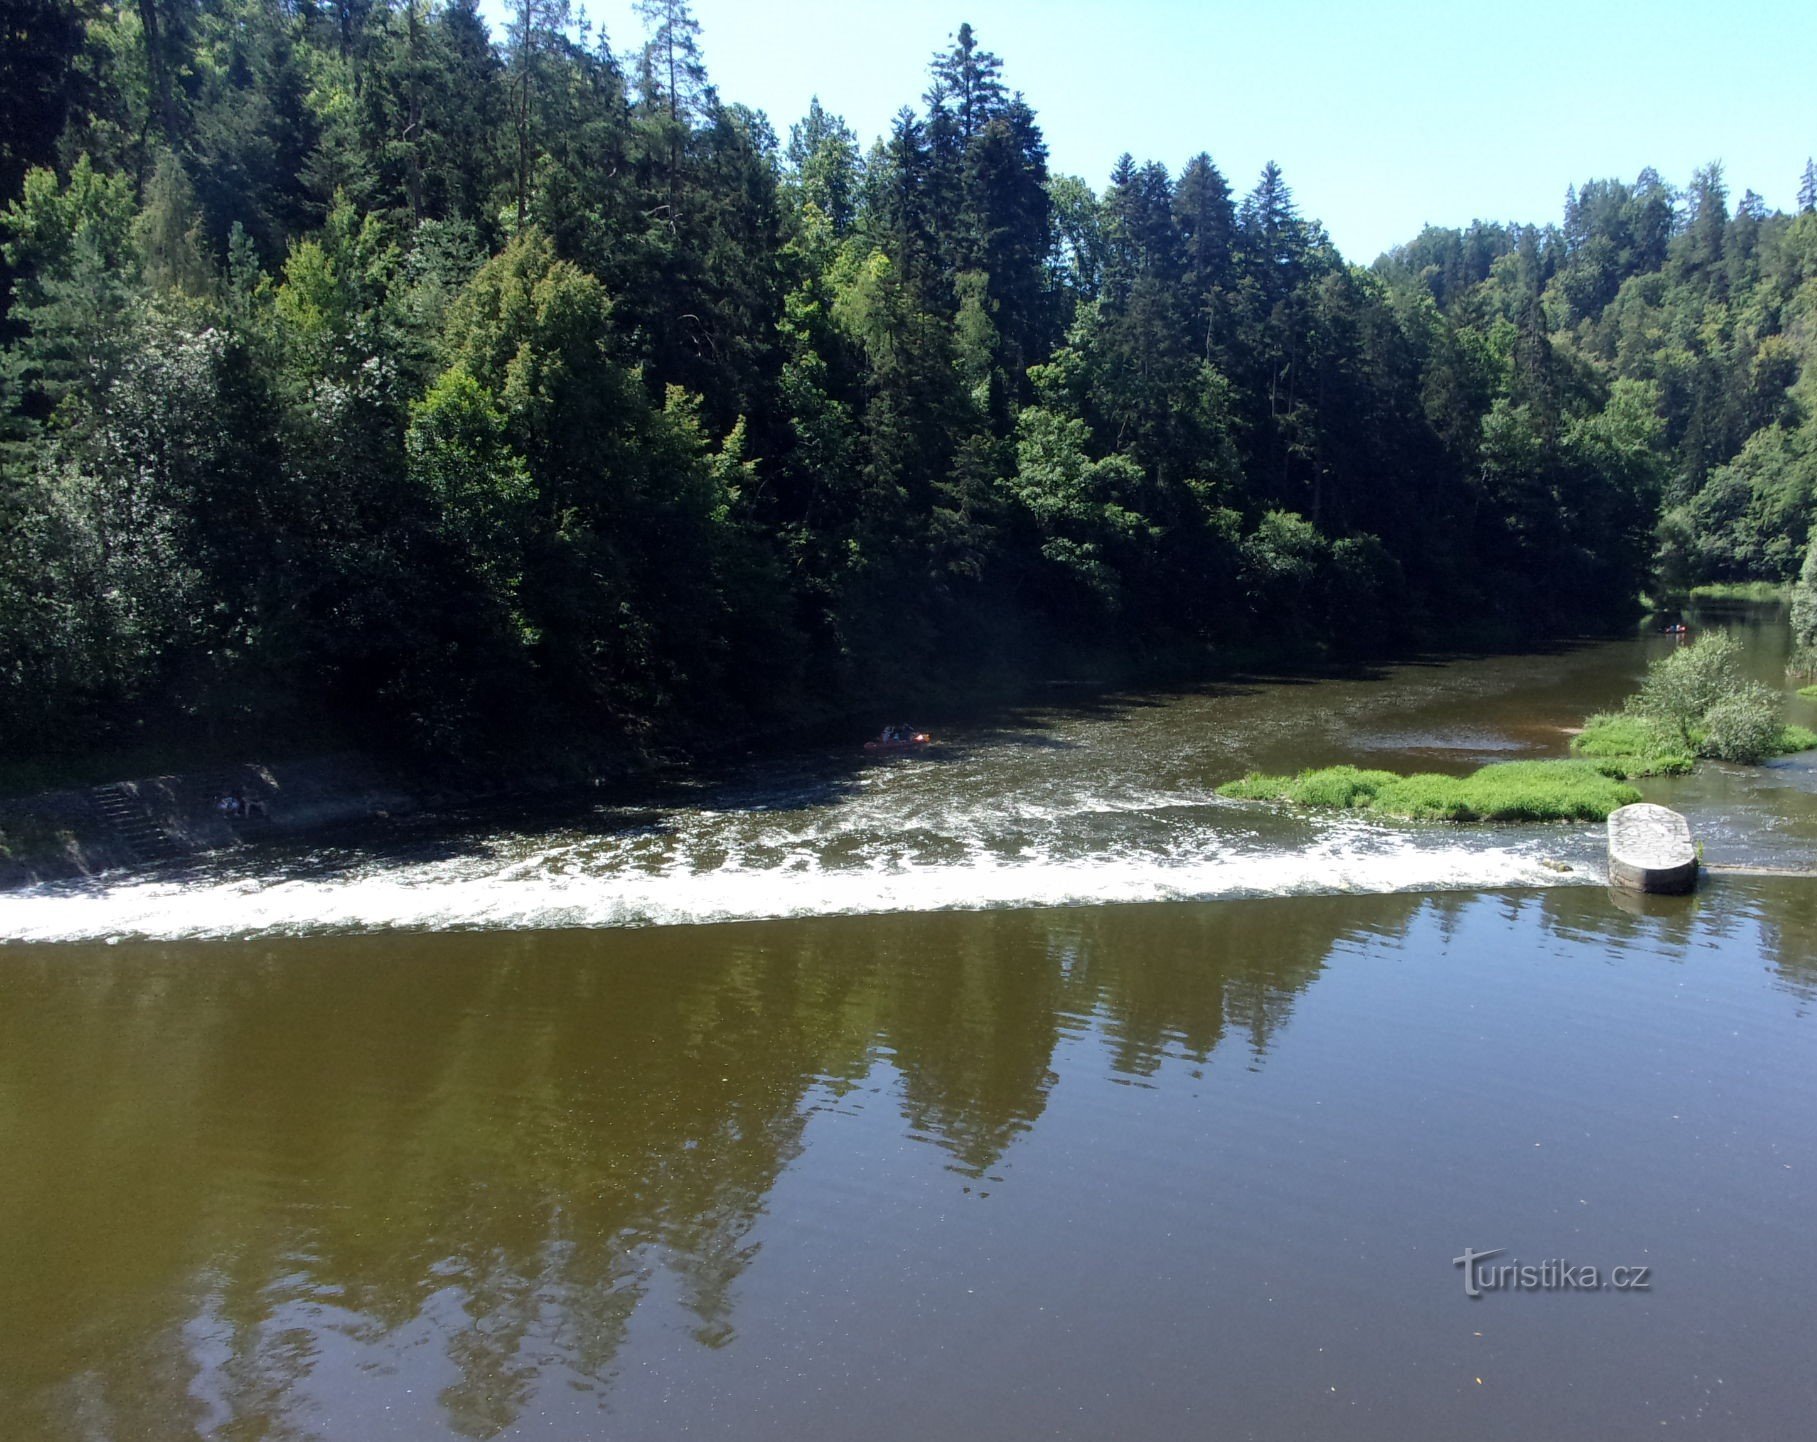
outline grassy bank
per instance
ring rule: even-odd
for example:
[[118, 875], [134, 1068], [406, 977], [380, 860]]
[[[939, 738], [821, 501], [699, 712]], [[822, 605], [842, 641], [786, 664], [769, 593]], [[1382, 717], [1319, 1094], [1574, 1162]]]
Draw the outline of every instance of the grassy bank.
[[1232, 799], [1278, 801], [1311, 808], [1349, 811], [1373, 816], [1422, 821], [1603, 821], [1612, 810], [1640, 799], [1640, 793], [1591, 761], [1494, 762], [1463, 778], [1430, 773], [1405, 776], [1390, 771], [1341, 766], [1305, 771], [1296, 776], [1268, 776], [1256, 773], [1218, 788], [1218, 794]]
[[[1572, 740], [1572, 751], [1610, 773], [1627, 779], [1689, 773], [1708, 744], [1708, 732], [1692, 728], [1689, 747], [1668, 728], [1641, 715], [1625, 712], [1597, 714], [1587, 719], [1583, 732]], [[1784, 725], [1767, 746], [1765, 755], [1769, 758], [1817, 748], [1817, 733], [1799, 725]]]
[[1786, 583], [1766, 581], [1710, 583], [1691, 588], [1689, 595], [1692, 601], [1718, 601], [1771, 603], [1788, 600], [1792, 588]]
[[1688, 774], [1695, 766], [1696, 755], [1645, 718], [1627, 713], [1604, 713], [1587, 718], [1582, 733], [1572, 739], [1571, 748], [1575, 754], [1601, 765], [1604, 769], [1629, 779], [1650, 776]]

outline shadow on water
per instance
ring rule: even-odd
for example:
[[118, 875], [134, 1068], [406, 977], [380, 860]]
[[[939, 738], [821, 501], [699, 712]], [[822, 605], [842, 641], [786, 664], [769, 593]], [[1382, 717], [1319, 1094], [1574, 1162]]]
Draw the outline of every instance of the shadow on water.
[[802, 812], [835, 806], [858, 795], [866, 778], [910, 762], [959, 763], [996, 750], [1062, 754], [1081, 749], [1080, 741], [1054, 734], [1055, 723], [1118, 720], [1146, 710], [1161, 710], [1186, 695], [1207, 699], [1254, 694], [1268, 683], [1212, 682], [1161, 691], [1068, 688], [1061, 702], [1043, 709], [1024, 702], [996, 705], [981, 714], [935, 718], [927, 723], [946, 734], [908, 756], [865, 752], [862, 737], [842, 744], [771, 748], [740, 755], [724, 754], [624, 781], [395, 818], [383, 817], [337, 827], [306, 838], [278, 838], [250, 847], [51, 884], [43, 889], [65, 895], [104, 890], [125, 880], [178, 884], [279, 872], [292, 879], [330, 879], [386, 865], [452, 862], [490, 856], [501, 832], [522, 838], [622, 837], [673, 832], [676, 813], [747, 814]]
[[[485, 872], [550, 882], [579, 871], [597, 877], [628, 869], [761, 867], [810, 862], [831, 865], [961, 864], [980, 855], [973, 841], [994, 826], [983, 859], [1012, 865], [1034, 839], [1068, 858], [1131, 846], [1162, 862], [1223, 828], [1241, 828], [1233, 814], [1172, 814], [1143, 832], [1135, 819], [1145, 805], [1211, 807], [1216, 785], [1252, 770], [1285, 771], [1344, 762], [1406, 770], [1468, 771], [1487, 761], [1566, 754], [1569, 727], [1628, 693], [1659, 637], [1620, 640], [1580, 637], [1387, 659], [1279, 664], [1209, 680], [1171, 678], [1146, 689], [1075, 682], [966, 713], [913, 718], [936, 734], [934, 744], [905, 756], [865, 752], [857, 734], [830, 744], [824, 732], [790, 748], [727, 754], [617, 784], [428, 815], [371, 821], [341, 831], [46, 888], [56, 898], [74, 898], [144, 881], [168, 887], [338, 881], [398, 869], [410, 885], [442, 866], [450, 881]], [[1276, 827], [1284, 847], [1304, 847], [1306, 829]], [[1130, 820], [1101, 823], [1089, 814], [1097, 803]], [[1081, 816], [1077, 828], [1059, 837], [1053, 817]], [[558, 856], [554, 870], [537, 870], [538, 851]], [[1761, 630], [1755, 649], [1774, 640]]]

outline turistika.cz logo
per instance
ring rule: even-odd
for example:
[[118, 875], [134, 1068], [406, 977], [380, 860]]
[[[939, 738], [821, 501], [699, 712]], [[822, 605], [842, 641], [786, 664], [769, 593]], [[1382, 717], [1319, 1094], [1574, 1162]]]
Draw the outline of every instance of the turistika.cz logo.
[[1605, 1270], [1593, 1265], [1577, 1264], [1556, 1257], [1539, 1263], [1522, 1263], [1517, 1260], [1491, 1264], [1491, 1260], [1505, 1255], [1507, 1247], [1482, 1251], [1466, 1248], [1462, 1256], [1452, 1259], [1452, 1265], [1463, 1267], [1465, 1294], [1475, 1300], [1491, 1292], [1649, 1291], [1651, 1286], [1651, 1266], [1616, 1266]]

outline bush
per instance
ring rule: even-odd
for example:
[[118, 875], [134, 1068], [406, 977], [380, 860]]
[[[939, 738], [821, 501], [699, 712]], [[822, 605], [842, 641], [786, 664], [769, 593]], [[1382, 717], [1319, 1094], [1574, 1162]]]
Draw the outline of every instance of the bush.
[[1628, 712], [1666, 727], [1689, 750], [1696, 750], [1696, 737], [1710, 708], [1742, 691], [1748, 684], [1741, 670], [1739, 642], [1726, 633], [1717, 632], [1680, 647], [1651, 664], [1639, 692], [1626, 703]]
[[1807, 551], [1798, 581], [1793, 588], [1790, 617], [1793, 647], [1791, 667], [1795, 673], [1806, 675], [1817, 673], [1817, 539]]
[[1785, 583], [1768, 581], [1712, 583], [1693, 586], [1688, 593], [1691, 600], [1698, 601], [1719, 601], [1765, 603], [1782, 602], [1788, 598], [1789, 588]]
[[1783, 729], [1775, 713], [1774, 697], [1763, 687], [1754, 684], [1714, 704], [1705, 714], [1702, 753], [1718, 759], [1746, 764], [1757, 764], [1777, 753]]
[[[1692, 754], [1748, 764], [1817, 746], [1817, 734], [1778, 723], [1776, 693], [1744, 676], [1740, 665], [1740, 644], [1727, 634], [1714, 633], [1653, 663], [1639, 693], [1630, 699], [1623, 717], [1593, 716], [1573, 745], [1578, 754], [1599, 758], [1631, 777], [1687, 769]], [[1648, 728], [1658, 734], [1655, 743], [1647, 742]]]

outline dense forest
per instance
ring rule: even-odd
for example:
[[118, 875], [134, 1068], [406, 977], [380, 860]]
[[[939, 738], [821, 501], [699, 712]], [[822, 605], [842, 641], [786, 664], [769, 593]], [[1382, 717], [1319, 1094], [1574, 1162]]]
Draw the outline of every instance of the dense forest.
[[1576, 185], [1558, 225], [1431, 230], [1368, 267], [1345, 262], [1272, 164], [1247, 188], [1199, 152], [1177, 169], [1124, 157], [1103, 186], [1050, 171], [1038, 118], [967, 25], [931, 58], [926, 92], [870, 147], [816, 101], [786, 135], [712, 87], [686, 0], [644, 0], [641, 44], [594, 32], [561, 0], [516, 0], [499, 36], [469, 0], [3, 0], [0, 99], [0, 744], [12, 755], [94, 750], [143, 735], [266, 739], [326, 726], [459, 760], [672, 732], [735, 713], [745, 725], [902, 696], [1067, 646], [1128, 653], [1384, 643], [1451, 630], [1591, 625], [1704, 579], [1791, 578], [1804, 558], [1817, 464], [1817, 174], [1807, 169], [1796, 216], [1777, 215], [1708, 166], [1680, 192], [1652, 173]]

